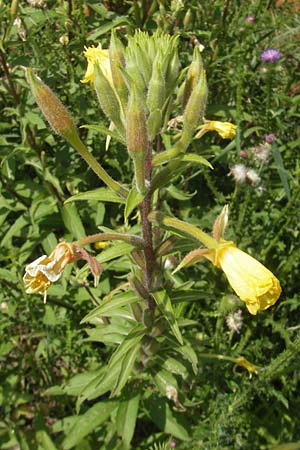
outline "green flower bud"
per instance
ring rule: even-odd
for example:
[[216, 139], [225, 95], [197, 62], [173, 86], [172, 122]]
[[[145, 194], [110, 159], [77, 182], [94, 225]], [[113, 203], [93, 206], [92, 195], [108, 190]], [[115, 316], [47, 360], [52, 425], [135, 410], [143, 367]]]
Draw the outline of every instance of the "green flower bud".
[[13, 0], [11, 1], [10, 10], [10, 16], [12, 20], [14, 19], [17, 13], [18, 7], [18, 5], [19, 1], [17, 0]]
[[184, 111], [183, 118], [183, 127], [182, 140], [191, 140], [194, 132], [197, 126], [203, 122], [203, 118], [206, 106], [208, 91], [206, 80], [206, 75], [204, 70], [202, 70], [199, 80], [193, 90], [190, 96]]
[[203, 70], [203, 64], [198, 45], [194, 48], [193, 60], [188, 70], [184, 88], [183, 98], [182, 102], [184, 107], [186, 106], [189, 99], [193, 90], [197, 84], [200, 78], [201, 74]]
[[126, 115], [126, 138], [128, 151], [134, 162], [136, 184], [137, 190], [141, 193], [145, 193], [145, 161], [147, 153], [148, 144], [148, 140], [146, 122], [146, 116], [143, 104], [139, 96], [135, 85], [133, 85], [130, 93]]
[[63, 137], [68, 141], [72, 143], [75, 136], [78, 136], [76, 127], [73, 120], [72, 116], [49, 87], [43, 83], [41, 79], [34, 74], [32, 68], [26, 68], [26, 77], [31, 89], [34, 98], [46, 119], [55, 132]]
[[124, 48], [120, 40], [116, 36], [115, 31], [113, 30], [110, 43], [109, 52], [111, 71], [113, 82], [113, 84], [118, 94], [124, 109], [127, 102], [128, 95], [128, 91], [122, 72], [121, 68], [125, 69], [125, 59]]
[[113, 122], [118, 130], [123, 134], [124, 130], [124, 126], [122, 122], [121, 116], [121, 112], [120, 103], [115, 92], [110, 83], [103, 73], [98, 63], [96, 63], [94, 67], [94, 87], [101, 107], [106, 116]]

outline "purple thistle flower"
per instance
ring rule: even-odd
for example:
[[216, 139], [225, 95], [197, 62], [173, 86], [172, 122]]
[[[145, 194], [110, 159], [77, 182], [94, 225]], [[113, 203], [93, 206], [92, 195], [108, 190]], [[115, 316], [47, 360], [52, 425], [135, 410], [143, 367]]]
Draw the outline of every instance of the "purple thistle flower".
[[176, 448], [177, 445], [175, 441], [172, 441], [170, 444], [170, 448], [172, 448], [172, 449]]
[[269, 144], [272, 144], [275, 140], [276, 138], [274, 134], [269, 134], [265, 136], [265, 142]]
[[271, 62], [271, 63], [275, 62], [281, 58], [282, 57], [282, 53], [281, 52], [277, 50], [272, 48], [269, 48], [262, 51], [261, 56], [262, 61], [265, 62]]
[[249, 23], [253, 23], [255, 19], [254, 18], [252, 15], [250, 15], [246, 17], [246, 21]]

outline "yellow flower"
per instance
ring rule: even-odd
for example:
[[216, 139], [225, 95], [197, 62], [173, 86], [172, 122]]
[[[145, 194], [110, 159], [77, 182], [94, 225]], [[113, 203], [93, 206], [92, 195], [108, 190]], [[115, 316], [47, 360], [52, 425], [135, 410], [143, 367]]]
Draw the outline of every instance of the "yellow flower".
[[242, 357], [238, 357], [236, 360], [236, 364], [247, 369], [250, 377], [251, 378], [253, 373], [257, 373], [258, 367], [255, 365], [249, 362], [246, 358]]
[[107, 49], [103, 49], [100, 43], [97, 48], [91, 47], [85, 48], [84, 56], [85, 56], [88, 62], [88, 66], [83, 80], [80, 81], [83, 83], [89, 83], [93, 84], [94, 80], [94, 65], [98, 63], [104, 75], [113, 87], [112, 75], [109, 56], [109, 52]]
[[45, 254], [26, 266], [23, 280], [25, 285], [26, 293], [39, 293], [44, 295], [44, 301], [46, 298], [47, 291], [51, 284], [57, 281], [61, 276], [66, 265], [75, 259], [72, 245], [65, 242], [60, 242], [54, 249], [48, 258]]
[[236, 131], [237, 126], [229, 122], [211, 121], [206, 121], [204, 124], [199, 126], [198, 129], [200, 130], [195, 137], [195, 138], [199, 138], [203, 136], [206, 132], [211, 131], [215, 131], [224, 139], [231, 139], [235, 137]]
[[214, 251], [214, 259], [211, 254], [208, 259], [212, 260], [215, 265], [223, 270], [231, 286], [240, 298], [240, 299], [246, 303], [247, 308], [251, 314], [255, 315], [260, 311], [264, 311], [275, 303], [281, 294], [281, 287], [279, 281], [268, 269], [255, 259], [246, 253], [237, 248], [233, 242], [225, 241], [221, 241], [219, 247]]

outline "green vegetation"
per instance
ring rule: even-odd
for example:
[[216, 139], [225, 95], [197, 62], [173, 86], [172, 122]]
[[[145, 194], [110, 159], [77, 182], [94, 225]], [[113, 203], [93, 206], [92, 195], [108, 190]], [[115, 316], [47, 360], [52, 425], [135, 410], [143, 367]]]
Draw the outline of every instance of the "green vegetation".
[[[300, 195], [299, 191], [300, 15], [297, 1], [250, 0], [172, 1], [159, 0], [107, 1], [46, 0], [0, 1], [0, 159], [0, 242], [0, 449], [17, 450], [165, 450], [169, 449], [276, 450], [300, 449], [299, 409], [300, 291], [299, 271]], [[279, 280], [283, 291], [278, 302], [273, 296], [269, 308], [254, 315], [247, 300], [239, 300], [222, 271], [205, 258], [200, 262], [204, 245], [219, 264], [224, 229], [226, 239], [265, 265]], [[28, 275], [32, 294], [26, 293], [22, 279], [27, 265], [46, 254], [56, 261], [53, 272], [62, 276], [53, 285], [39, 272], [37, 289], [35, 275]], [[94, 74], [94, 86], [83, 82], [86, 71], [85, 47], [99, 46], [110, 51], [112, 82], [100, 60]], [[241, 267], [247, 282], [253, 274], [249, 267]], [[48, 110], [53, 106], [57, 115], [49, 128], [53, 118]], [[56, 106], [53, 91], [65, 107]], [[227, 217], [225, 205], [229, 205], [229, 221], [225, 231]]]

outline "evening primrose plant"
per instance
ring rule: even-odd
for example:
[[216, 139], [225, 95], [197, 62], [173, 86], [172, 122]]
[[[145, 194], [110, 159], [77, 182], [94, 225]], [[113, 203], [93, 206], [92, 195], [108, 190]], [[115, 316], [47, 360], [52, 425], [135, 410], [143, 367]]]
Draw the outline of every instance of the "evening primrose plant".
[[[182, 440], [189, 440], [188, 426], [180, 413], [188, 407], [188, 400], [181, 395], [182, 384], [193, 379], [197, 373], [198, 356], [187, 328], [197, 324], [193, 321], [184, 317], [185, 303], [195, 300], [195, 292], [190, 293], [185, 283], [174, 277], [174, 273], [202, 260], [208, 261], [223, 271], [231, 287], [253, 316], [265, 310], [278, 300], [281, 290], [279, 281], [268, 269], [233, 243], [223, 238], [228, 219], [228, 206], [224, 208], [214, 222], [212, 236], [190, 223], [171, 216], [171, 208], [164, 196], [164, 191], [192, 166], [198, 165], [205, 170], [211, 170], [211, 162], [195, 152], [189, 152], [190, 144], [208, 132], [215, 131], [224, 139], [234, 139], [236, 126], [228, 122], [209, 120], [205, 117], [208, 90], [205, 71], [198, 46], [194, 48], [193, 58], [189, 67], [181, 69], [178, 54], [178, 37], [156, 32], [152, 36], [138, 30], [133, 36], [129, 36], [126, 47], [113, 31], [108, 50], [99, 45], [86, 48], [87, 71], [80, 81], [86, 85], [87, 95], [96, 94], [100, 108], [107, 118], [107, 127], [99, 124], [85, 126], [101, 133], [125, 146], [132, 163], [132, 185], [126, 185], [120, 180], [113, 179], [80, 138], [72, 116], [55, 95], [31, 69], [26, 69], [27, 79], [34, 97], [53, 130], [64, 138], [75, 148], [104, 185], [104, 196], [124, 206], [124, 233], [105, 228], [93, 235], [85, 236], [75, 242], [60, 242], [49, 256], [44, 255], [26, 266], [24, 278], [26, 293], [40, 293], [45, 299], [50, 286], [59, 280], [67, 265], [81, 259], [88, 263], [80, 272], [91, 270], [97, 284], [102, 271], [101, 256], [95, 256], [85, 248], [91, 244], [111, 243], [110, 247], [102, 249], [108, 260], [127, 255], [131, 269], [124, 280], [103, 299], [96, 299], [96, 305], [82, 320], [90, 340], [103, 343], [109, 347], [110, 355], [106, 364], [82, 377], [79, 388], [75, 390], [78, 397], [78, 409], [84, 400], [93, 400], [105, 395], [84, 414], [85, 424], [82, 428], [76, 422], [65, 430], [64, 450], [72, 447], [93, 429], [87, 417], [95, 411], [95, 428], [113, 413], [116, 418], [116, 426], [113, 432], [122, 449], [130, 447], [140, 406], [162, 431]], [[181, 246], [182, 241], [192, 250], [186, 254], [173, 273], [167, 266], [168, 259], [185, 251]], [[227, 356], [228, 360], [254, 373], [253, 365], [242, 357], [234, 358]], [[181, 128], [175, 135], [168, 124], [178, 117]], [[68, 202], [77, 200], [75, 195]]]

